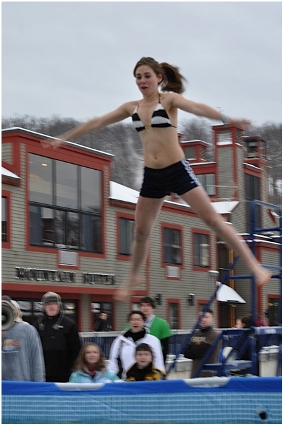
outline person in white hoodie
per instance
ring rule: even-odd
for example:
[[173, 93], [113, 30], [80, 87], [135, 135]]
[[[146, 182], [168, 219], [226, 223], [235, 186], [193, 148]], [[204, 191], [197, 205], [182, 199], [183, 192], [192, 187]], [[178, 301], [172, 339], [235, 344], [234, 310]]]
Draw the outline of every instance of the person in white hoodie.
[[135, 355], [136, 346], [142, 343], [148, 344], [152, 349], [154, 358], [153, 360], [156, 367], [157, 368], [165, 372], [165, 368], [160, 341], [154, 336], [149, 334], [145, 327], [146, 316], [140, 310], [132, 310], [127, 317], [131, 328], [125, 331], [112, 342], [109, 357], [108, 369], [123, 379], [125, 379], [127, 370], [136, 362]]

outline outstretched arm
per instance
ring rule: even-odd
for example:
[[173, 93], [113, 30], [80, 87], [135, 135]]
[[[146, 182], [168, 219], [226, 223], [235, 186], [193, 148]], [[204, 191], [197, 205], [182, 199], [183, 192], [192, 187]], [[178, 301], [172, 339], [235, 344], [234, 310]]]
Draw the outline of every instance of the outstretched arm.
[[176, 93], [171, 93], [171, 106], [193, 114], [195, 115], [204, 117], [221, 121], [225, 124], [238, 125], [244, 129], [251, 125], [251, 121], [244, 119], [235, 119], [228, 117], [217, 110], [205, 104], [199, 103], [194, 102], [183, 97], [183, 96]]
[[132, 102], [129, 102], [122, 105], [115, 110], [111, 112], [100, 117], [94, 118], [89, 120], [82, 124], [75, 127], [51, 140], [45, 140], [41, 142], [44, 147], [52, 147], [55, 149], [61, 146], [66, 141], [80, 137], [93, 131], [98, 130], [106, 126], [123, 120], [130, 116], [131, 110], [131, 106]]

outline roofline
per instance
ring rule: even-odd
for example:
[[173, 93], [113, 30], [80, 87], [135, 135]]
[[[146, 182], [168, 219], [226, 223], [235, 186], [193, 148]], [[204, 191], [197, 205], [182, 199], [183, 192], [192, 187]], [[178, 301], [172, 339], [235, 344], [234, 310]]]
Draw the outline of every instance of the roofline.
[[[18, 132], [20, 133], [32, 135], [38, 137], [38, 138], [51, 139], [57, 140], [57, 138], [49, 135], [47, 135], [30, 130], [19, 127], [10, 127], [12, 128], [2, 129], [2, 133], [6, 134], [9, 133]], [[68, 141], [66, 141], [65, 145], [69, 146], [86, 151], [97, 153], [106, 157], [113, 158], [114, 156], [113, 154], [92, 148], [76, 143]]]

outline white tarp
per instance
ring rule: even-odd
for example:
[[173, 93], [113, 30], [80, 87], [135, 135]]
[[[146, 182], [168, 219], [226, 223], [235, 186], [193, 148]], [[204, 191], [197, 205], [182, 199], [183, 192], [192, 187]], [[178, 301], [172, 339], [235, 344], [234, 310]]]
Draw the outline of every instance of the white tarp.
[[8, 170], [2, 166], [2, 171], [1, 169], [2, 176], [3, 176], [15, 179], [20, 179], [20, 177], [13, 173]]
[[[222, 284], [218, 290], [217, 293], [217, 300], [221, 302], [241, 303], [246, 303], [246, 301], [233, 289], [227, 285], [223, 284]], [[218, 285], [220, 285], [220, 282], [218, 282]]]

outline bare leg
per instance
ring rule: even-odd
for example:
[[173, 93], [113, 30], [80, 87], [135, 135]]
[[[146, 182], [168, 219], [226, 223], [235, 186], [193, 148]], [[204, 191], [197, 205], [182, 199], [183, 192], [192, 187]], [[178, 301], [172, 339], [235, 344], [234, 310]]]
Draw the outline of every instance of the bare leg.
[[193, 209], [207, 225], [219, 235], [227, 244], [234, 251], [241, 257], [248, 267], [255, 276], [256, 281], [259, 286], [262, 286], [270, 280], [272, 274], [260, 264], [244, 241], [236, 232], [232, 226], [226, 224], [221, 216], [214, 209], [207, 194], [201, 186], [199, 186], [181, 196]]
[[132, 258], [130, 275], [122, 285], [116, 292], [114, 297], [116, 300], [123, 301], [127, 300], [131, 295], [132, 289], [142, 283], [143, 281], [140, 275], [140, 270], [145, 260], [149, 248], [151, 232], [162, 205], [163, 199], [159, 199], [139, 197], [136, 209], [135, 218], [135, 235], [132, 248]]

